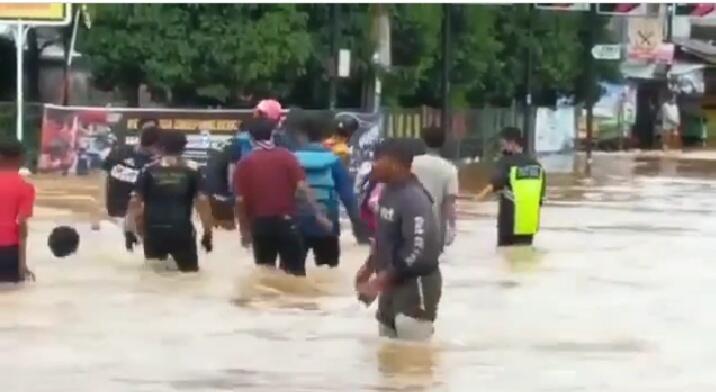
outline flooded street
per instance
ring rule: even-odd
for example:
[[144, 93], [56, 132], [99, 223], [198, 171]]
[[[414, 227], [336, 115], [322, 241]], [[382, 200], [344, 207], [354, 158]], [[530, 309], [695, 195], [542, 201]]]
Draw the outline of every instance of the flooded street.
[[[597, 155], [591, 179], [575, 173], [548, 173], [550, 188], [535, 249], [496, 250], [495, 202], [475, 203], [466, 199], [460, 203], [459, 236], [441, 261], [445, 285], [434, 339], [430, 345], [395, 344], [378, 338], [373, 306], [368, 310], [355, 299], [351, 279], [368, 252], [345, 234], [342, 266], [336, 270], [309, 269], [309, 278], [304, 280], [255, 269], [249, 252], [239, 246], [237, 232], [217, 231], [214, 254], [200, 256], [201, 273], [185, 276], [142, 260], [141, 251], [125, 253], [120, 228], [104, 220], [100, 231], [91, 231], [85, 212], [91, 210], [93, 182], [71, 178], [34, 178], [38, 191], [37, 218], [32, 221], [28, 264], [38, 277], [35, 283], [0, 289], [0, 366], [3, 370], [0, 390], [9, 392], [70, 391], [466, 391], [512, 392], [517, 391], [673, 392], [715, 390], [716, 378], [710, 366], [716, 358], [716, 317], [713, 313], [716, 290], [716, 262], [713, 251], [716, 234], [716, 161], [651, 158], [637, 159], [629, 155]], [[71, 223], [80, 230], [81, 242], [79, 254], [63, 259], [53, 259], [45, 243], [52, 226]], [[485, 170], [470, 167], [461, 174], [467, 193], [477, 190], [485, 181]]]

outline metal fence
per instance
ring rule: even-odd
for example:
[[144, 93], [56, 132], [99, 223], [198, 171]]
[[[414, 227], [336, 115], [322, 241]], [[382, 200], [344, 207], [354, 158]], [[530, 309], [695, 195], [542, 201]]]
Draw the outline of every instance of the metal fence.
[[[498, 152], [497, 137], [501, 129], [507, 126], [522, 127], [524, 113], [516, 108], [484, 108], [482, 109], [456, 110], [452, 112], [446, 143], [442, 150], [443, 156], [456, 162], [478, 158], [484, 159], [492, 157]], [[380, 116], [380, 133], [382, 137], [420, 138], [421, 130], [427, 126], [439, 126], [441, 122], [441, 111], [427, 107], [408, 109], [383, 110]], [[36, 159], [41, 136], [43, 103], [26, 103], [24, 107], [24, 144], [27, 150], [28, 164], [33, 166]], [[0, 102], [0, 137], [14, 137], [16, 126], [15, 114], [16, 107], [14, 102]], [[356, 110], [312, 110], [307, 112], [319, 115], [331, 120], [336, 112], [360, 112]]]
[[[511, 126], [522, 127], [524, 119], [524, 113], [516, 108], [485, 108], [481, 109], [457, 110], [452, 112], [447, 140], [442, 152], [443, 156], [458, 161], [465, 159], [483, 158], [489, 158], [495, 155], [498, 150], [497, 142], [499, 133], [504, 127]], [[441, 111], [429, 108], [386, 111], [383, 120], [383, 135], [391, 137], [419, 138], [421, 129], [427, 126], [439, 126], [441, 122]]]

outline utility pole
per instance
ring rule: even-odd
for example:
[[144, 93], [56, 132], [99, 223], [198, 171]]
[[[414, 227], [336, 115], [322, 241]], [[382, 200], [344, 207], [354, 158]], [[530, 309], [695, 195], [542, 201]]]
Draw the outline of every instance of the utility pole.
[[523, 129], [525, 146], [528, 154], [533, 154], [535, 149], [534, 136], [534, 131], [531, 120], [532, 110], [532, 62], [533, 52], [532, 48], [533, 36], [533, 25], [532, 21], [534, 14], [534, 7], [532, 4], [528, 4], [528, 22], [527, 26], [528, 36], [528, 44], [526, 48], [525, 87], [524, 118], [523, 116]]
[[442, 5], [443, 14], [442, 25], [442, 46], [441, 55], [442, 59], [441, 80], [441, 129], [444, 134], [448, 134], [451, 128], [450, 97], [450, 76], [451, 54], [451, 6], [448, 2]]
[[329, 106], [330, 110], [335, 110], [336, 105], [338, 62], [337, 50], [338, 42], [338, 19], [337, 15], [338, 11], [338, 4], [333, 3], [329, 6], [330, 18], [330, 55], [329, 60], [331, 63], [329, 67], [330, 72], [329, 91]]
[[671, 43], [673, 39], [673, 19], [675, 8], [675, 4], [668, 3], [665, 4], [666, 10], [666, 20], [667, 24], [666, 29], [666, 35], [665, 40], [667, 43]]
[[586, 97], [585, 101], [586, 105], [586, 175], [591, 175], [593, 134], [593, 118], [594, 96], [593, 88], [594, 84], [594, 59], [590, 51], [594, 45], [595, 26], [597, 22], [596, 4], [591, 4], [589, 12], [585, 50], [585, 58], [586, 62], [585, 67], [585, 93]]

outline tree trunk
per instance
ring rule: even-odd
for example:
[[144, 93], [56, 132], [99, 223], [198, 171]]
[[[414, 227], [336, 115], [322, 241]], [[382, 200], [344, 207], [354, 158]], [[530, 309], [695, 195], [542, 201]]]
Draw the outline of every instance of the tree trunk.
[[131, 108], [135, 108], [139, 107], [139, 90], [140, 82], [132, 82], [131, 84], [123, 86], [121, 90], [121, 94], [127, 103], [127, 107]]
[[72, 30], [71, 24], [63, 28], [62, 29], [63, 51], [64, 55], [63, 68], [63, 76], [61, 88], [61, 93], [60, 100], [63, 105], [70, 105], [70, 86], [71, 76], [70, 71], [68, 68], [68, 64], [69, 56], [71, 55], [70, 51]]
[[28, 84], [27, 89], [27, 101], [32, 102], [40, 102], [40, 84], [39, 80], [40, 68], [40, 52], [38, 44], [37, 34], [35, 28], [29, 28], [26, 41], [28, 46], [26, 67]]

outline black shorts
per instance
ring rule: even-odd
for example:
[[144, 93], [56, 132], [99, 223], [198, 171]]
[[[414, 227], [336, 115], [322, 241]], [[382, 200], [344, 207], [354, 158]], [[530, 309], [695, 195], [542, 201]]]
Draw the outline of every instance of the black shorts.
[[303, 263], [305, 263], [309, 250], [313, 250], [314, 259], [317, 266], [326, 265], [332, 267], [338, 266], [340, 257], [340, 250], [339, 237], [335, 236], [329, 236], [325, 237], [303, 237], [304, 244]]
[[170, 255], [176, 263], [181, 272], [195, 272], [199, 270], [196, 237], [195, 232], [193, 228], [185, 229], [179, 229], [148, 227], [145, 234], [144, 241], [144, 254], [146, 259], [153, 259], [166, 260]]
[[255, 218], [252, 223], [252, 227], [253, 251], [255, 263], [259, 265], [263, 265], [276, 266], [277, 257], [280, 257], [280, 267], [287, 272], [296, 275], [305, 275], [305, 262], [302, 238], [293, 219], [286, 216], [280, 217], [267, 217]]
[[533, 235], [511, 235], [500, 234], [498, 237], [498, 247], [513, 246], [528, 246], [532, 245], [533, 241]]
[[0, 247], [0, 282], [19, 282], [24, 280], [20, 273], [19, 267], [20, 265], [20, 260], [19, 247], [15, 245], [13, 246], [8, 246]]
[[212, 195], [209, 199], [212, 215], [215, 220], [222, 221], [234, 221], [235, 218], [234, 213], [234, 206], [235, 202], [233, 198], [218, 198]]

